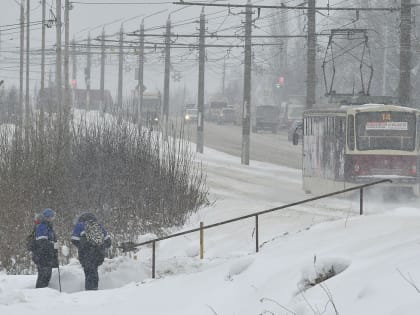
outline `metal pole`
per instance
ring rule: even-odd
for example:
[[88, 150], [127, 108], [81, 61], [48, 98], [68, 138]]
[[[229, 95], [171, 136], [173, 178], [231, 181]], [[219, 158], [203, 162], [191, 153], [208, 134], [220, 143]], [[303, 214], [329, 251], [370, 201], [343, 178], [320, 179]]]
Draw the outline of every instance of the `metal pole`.
[[[249, 165], [250, 143], [250, 134], [251, 112], [251, 74], [252, 52], [252, 42], [251, 38], [252, 32], [252, 8], [247, 6], [246, 11], [245, 34], [245, 48], [244, 71], [243, 112], [242, 139], [242, 147], [241, 164]], [[248, 0], [248, 6], [252, 3]]]
[[142, 107], [143, 102], [144, 86], [144, 20], [143, 18], [140, 28], [140, 35], [139, 56], [139, 71], [138, 75], [139, 93], [138, 115], [137, 117], [138, 123], [141, 123]]
[[19, 107], [16, 112], [18, 125], [22, 128], [23, 110], [23, 93], [24, 79], [23, 81], [24, 73], [24, 23], [25, 19], [24, 14], [24, 4], [23, 0], [21, 0], [20, 21], [20, 73], [19, 94]]
[[105, 50], [105, 31], [104, 28], [102, 32], [101, 51], [101, 62], [100, 81], [100, 91], [101, 107], [100, 109], [102, 114], [105, 112], [105, 57], [106, 59]]
[[306, 94], [306, 108], [309, 109], [316, 103], [316, 12], [315, 10], [316, 0], [308, 0], [307, 21], [308, 34], [307, 45], [307, 71]]
[[87, 110], [91, 110], [91, 97], [90, 93], [91, 87], [91, 40], [90, 33], [89, 33], [87, 45], [87, 65], [85, 73], [86, 89], [86, 108]]
[[165, 45], [165, 66], [164, 85], [164, 89], [163, 110], [164, 122], [165, 130], [167, 130], [167, 126], [169, 113], [169, 104], [170, 82], [170, 71], [171, 55], [170, 57], [171, 49], [171, 41], [170, 37], [171, 31], [171, 24], [170, 15], [167, 20], [166, 28]]
[[200, 259], [203, 259], [204, 257], [204, 231], [203, 226], [204, 228], [204, 223], [202, 222], [200, 222]]
[[62, 24], [61, 19], [61, 0], [56, 0], [56, 16], [57, 20], [56, 27], [56, 80], [57, 102], [57, 108], [59, 115], [60, 122], [62, 118], [62, 60], [61, 29]]
[[259, 221], [258, 221], [259, 219], [257, 214], [255, 217], [255, 222], [256, 226], [255, 224], [256, 246], [256, 252], [259, 252]]
[[360, 215], [363, 215], [363, 188], [360, 188]]
[[222, 85], [222, 95], [225, 96], [225, 87], [226, 71], [226, 56], [224, 57], [223, 70]]
[[69, 118], [71, 105], [70, 98], [70, 88], [69, 65], [69, 45], [70, 41], [69, 36], [69, 17], [70, 5], [69, 0], [65, 0], [65, 9], [64, 13], [65, 13], [64, 19], [65, 27], [65, 36], [64, 59], [64, 86], [65, 90], [64, 101], [64, 122], [67, 133], [68, 130]]
[[41, 52], [42, 50], [41, 57], [41, 88], [40, 86], [41, 94], [45, 87], [45, 50], [46, 30], [45, 20], [46, 16], [46, 0], [42, 0], [42, 35]]
[[200, 17], [200, 28], [199, 51], [199, 63], [198, 86], [198, 93], [197, 108], [198, 112], [197, 127], [197, 140], [196, 151], [203, 154], [204, 140], [204, 133], [203, 135], [204, 127], [204, 80], [205, 68], [205, 33], [205, 18], [204, 9], [203, 7]]
[[123, 25], [121, 25], [119, 40], [120, 41], [119, 46], [119, 58], [118, 79], [118, 101], [117, 103], [119, 112], [120, 111], [122, 111], [123, 95], [123, 65], [124, 61], [123, 48]]
[[76, 81], [77, 84], [77, 62], [76, 47], [76, 43], [75, 38], [73, 38], [72, 43], [72, 61], [73, 65], [72, 70], [72, 80]]
[[157, 242], [152, 242], [152, 277], [154, 280], [155, 276], [155, 246], [156, 248], [155, 243]]
[[410, 105], [410, 92], [411, 84], [410, 80], [411, 60], [411, 0], [401, 0], [401, 9], [400, 44], [400, 71], [399, 94], [399, 100], [401, 105], [406, 106]]
[[387, 94], [387, 80], [388, 58], [389, 32], [389, 28], [388, 23], [385, 23], [385, 39], [384, 46], [383, 63], [382, 88], [382, 95], [386, 96], [385, 95]]
[[[30, 74], [29, 70], [30, 64], [30, 0], [27, 0], [27, 4], [26, 21], [27, 24], [26, 27], [26, 80], [25, 104], [25, 116], [24, 120], [25, 130], [25, 144], [28, 146], [29, 144], [29, 123], [30, 101], [30, 88], [29, 84]], [[29, 150], [29, 148], [30, 147], [26, 147], [26, 150]]]

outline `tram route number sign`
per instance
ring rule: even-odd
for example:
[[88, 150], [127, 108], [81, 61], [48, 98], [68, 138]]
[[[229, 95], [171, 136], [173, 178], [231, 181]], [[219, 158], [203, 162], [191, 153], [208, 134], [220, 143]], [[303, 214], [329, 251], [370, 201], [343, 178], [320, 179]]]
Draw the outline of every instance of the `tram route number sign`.
[[396, 122], [386, 121], [382, 121], [380, 122], [367, 122], [366, 125], [366, 130], [386, 130], [403, 131], [407, 131], [408, 129], [408, 122]]

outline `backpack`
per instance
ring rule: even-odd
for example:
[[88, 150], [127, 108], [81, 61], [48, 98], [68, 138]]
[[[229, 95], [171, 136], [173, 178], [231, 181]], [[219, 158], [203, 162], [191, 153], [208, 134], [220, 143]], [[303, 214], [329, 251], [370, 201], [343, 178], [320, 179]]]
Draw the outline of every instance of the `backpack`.
[[89, 221], [85, 222], [85, 236], [88, 243], [94, 246], [102, 246], [104, 242], [104, 236], [102, 228], [99, 224], [98, 222], [92, 221]]
[[26, 249], [31, 252], [33, 252], [35, 251], [35, 247], [36, 237], [35, 238], [36, 230], [36, 225], [28, 236], [27, 234], [26, 241]]

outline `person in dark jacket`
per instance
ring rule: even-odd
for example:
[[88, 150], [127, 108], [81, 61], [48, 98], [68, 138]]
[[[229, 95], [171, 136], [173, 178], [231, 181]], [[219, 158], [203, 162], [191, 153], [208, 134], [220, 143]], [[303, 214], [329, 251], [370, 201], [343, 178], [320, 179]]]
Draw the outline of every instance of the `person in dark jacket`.
[[58, 245], [53, 226], [53, 221], [55, 217], [55, 213], [51, 208], [47, 208], [42, 212], [42, 216], [40, 219], [40, 223], [36, 225], [35, 236], [35, 244], [33, 254], [33, 259], [37, 266], [38, 271], [38, 275], [36, 283], [36, 288], [43, 288], [48, 286], [52, 273], [52, 268], [58, 267], [58, 250], [57, 252]]
[[105, 250], [111, 246], [111, 240], [110, 236], [106, 230], [98, 221], [95, 215], [91, 213], [83, 213], [76, 221], [71, 239], [72, 243], [77, 247], [78, 251], [79, 260], [83, 268], [85, 275], [85, 290], [97, 290], [99, 281], [98, 268], [104, 261], [105, 255]]

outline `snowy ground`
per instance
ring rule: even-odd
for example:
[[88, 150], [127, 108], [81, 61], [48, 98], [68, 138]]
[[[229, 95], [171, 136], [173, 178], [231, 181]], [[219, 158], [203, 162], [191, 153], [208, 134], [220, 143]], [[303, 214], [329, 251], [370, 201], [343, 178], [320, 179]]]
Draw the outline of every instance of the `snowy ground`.
[[[62, 294], [58, 290], [58, 278], [56, 269], [49, 288], [34, 290], [35, 276], [8, 276], [0, 273], [0, 314], [99, 314], [177, 314], [181, 315], [214, 314], [350, 314], [419, 314], [420, 295], [412, 285], [420, 285], [420, 208], [415, 200], [409, 202], [372, 200], [376, 195], [374, 187], [364, 208], [366, 215], [358, 216], [358, 200], [350, 198], [338, 198], [314, 202], [260, 217], [260, 252], [255, 254], [254, 223], [252, 219], [205, 231], [205, 258], [200, 261], [198, 233], [158, 243], [157, 252], [157, 279], [151, 279], [151, 248], [142, 248], [137, 254], [106, 261], [100, 269], [100, 290], [95, 292], [83, 292], [83, 273], [77, 261], [61, 267]], [[251, 167], [241, 166], [238, 158], [205, 148], [203, 160], [206, 167], [213, 204], [192, 217], [185, 229], [197, 227], [200, 221], [208, 224], [303, 199], [308, 198], [301, 190], [301, 171], [278, 166], [251, 161]], [[329, 272], [332, 267], [338, 274], [319, 285], [307, 288], [304, 284], [313, 281], [317, 273]]]

